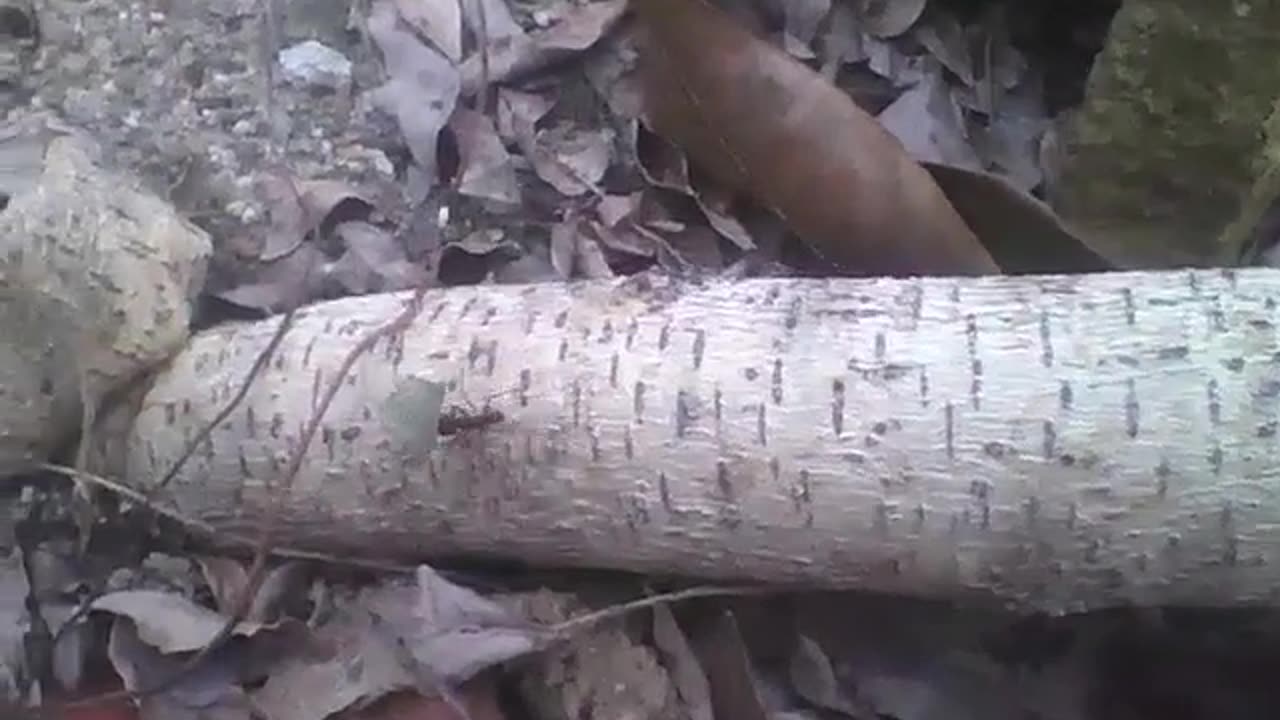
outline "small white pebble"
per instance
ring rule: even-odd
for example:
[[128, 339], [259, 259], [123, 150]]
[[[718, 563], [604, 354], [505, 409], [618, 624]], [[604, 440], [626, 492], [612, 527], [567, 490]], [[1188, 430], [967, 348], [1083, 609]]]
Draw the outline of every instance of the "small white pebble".
[[246, 136], [250, 135], [254, 132], [255, 124], [252, 120], [245, 118], [237, 121], [232, 128], [232, 132], [240, 136]]
[[165, 22], [166, 18], [165, 13], [158, 11], [153, 11], [149, 13], [149, 20], [153, 23], [159, 24]]
[[437, 220], [437, 224], [438, 228], [443, 228], [447, 226], [449, 222], [450, 214], [449, 205], [443, 205], [438, 209]]
[[373, 168], [382, 175], [388, 177], [394, 176], [394, 166], [386, 154], [379, 150], [371, 150], [370, 155]]
[[278, 58], [284, 76], [290, 83], [335, 88], [350, 84], [353, 64], [342, 53], [314, 40], [308, 40], [280, 51]]

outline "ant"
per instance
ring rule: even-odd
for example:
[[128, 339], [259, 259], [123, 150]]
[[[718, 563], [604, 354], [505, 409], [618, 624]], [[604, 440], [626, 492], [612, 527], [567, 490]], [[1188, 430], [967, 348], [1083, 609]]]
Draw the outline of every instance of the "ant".
[[437, 430], [440, 436], [452, 436], [465, 431], [481, 429], [503, 421], [506, 417], [501, 411], [488, 405], [489, 401], [497, 397], [513, 392], [517, 389], [513, 389], [497, 393], [487, 398], [485, 407], [477, 410], [469, 401], [465, 401], [469, 407], [464, 407], [457, 405], [449, 405], [442, 409], [437, 424]]

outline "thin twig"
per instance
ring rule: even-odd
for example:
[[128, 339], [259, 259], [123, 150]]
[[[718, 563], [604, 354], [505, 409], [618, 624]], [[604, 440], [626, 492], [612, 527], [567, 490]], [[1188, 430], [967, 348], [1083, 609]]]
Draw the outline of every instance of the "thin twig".
[[[125, 485], [93, 473], [51, 463], [43, 463], [38, 466], [44, 470], [60, 474], [103, 489], [142, 506], [155, 513], [214, 540], [236, 545], [250, 550], [256, 547], [256, 541], [248, 536], [217, 529], [208, 523], [165, 506], [144, 494]], [[288, 547], [276, 547], [271, 549], [271, 554], [275, 557], [297, 560], [304, 560], [385, 572], [408, 573], [413, 572], [413, 567], [346, 557]]]
[[230, 415], [246, 396], [253, 382], [266, 366], [283, 340], [296, 315], [296, 307], [291, 307], [284, 313], [276, 330], [267, 345], [258, 355], [235, 395], [210, 422], [205, 425], [185, 446], [174, 463], [160, 481], [153, 486], [149, 493], [153, 497], [168, 486], [181, 470], [193, 454]]
[[136, 691], [126, 690], [103, 694], [61, 706], [63, 710], [92, 707], [108, 701], [124, 698], [136, 700], [166, 691], [186, 677], [229, 639], [240, 621], [244, 618], [266, 575], [267, 560], [272, 554], [275, 526], [283, 505], [327, 410], [357, 359], [373, 348], [380, 339], [404, 331], [419, 314], [427, 287], [424, 283], [419, 286], [398, 316], [367, 334], [349, 351], [309, 420], [282, 476], [280, 486], [273, 489], [267, 510], [261, 520], [248, 579], [238, 594], [227, 619], [218, 633], [200, 650], [175, 671], [152, 686]]
[[713, 586], [699, 586], [677, 591], [655, 595], [612, 606], [578, 616], [552, 626], [551, 631], [558, 636], [563, 636], [636, 611], [662, 604], [671, 604], [701, 597], [747, 596], [782, 593], [792, 589], [779, 586], [753, 586], [735, 587]]

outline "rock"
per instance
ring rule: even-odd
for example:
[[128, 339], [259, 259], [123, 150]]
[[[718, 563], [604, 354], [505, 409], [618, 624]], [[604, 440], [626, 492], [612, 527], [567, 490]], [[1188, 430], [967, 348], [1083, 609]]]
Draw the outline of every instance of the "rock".
[[309, 40], [280, 51], [279, 60], [286, 79], [295, 84], [336, 89], [347, 85], [351, 82], [352, 64], [343, 54], [317, 41]]

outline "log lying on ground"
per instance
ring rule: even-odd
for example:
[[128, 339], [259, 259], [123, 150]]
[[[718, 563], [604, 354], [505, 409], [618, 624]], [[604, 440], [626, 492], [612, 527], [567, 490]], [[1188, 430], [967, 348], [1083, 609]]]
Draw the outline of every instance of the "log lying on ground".
[[[433, 291], [412, 329], [361, 359], [341, 389], [298, 477], [277, 537], [291, 546], [385, 558], [465, 554], [546, 563], [955, 597], [976, 592], [1028, 608], [1056, 611], [1124, 604], [1238, 605], [1273, 601], [1280, 586], [1280, 455], [1276, 454], [1280, 365], [1274, 314], [1280, 270], [1245, 270], [960, 279], [767, 279], [697, 284], [650, 277], [566, 285], [472, 287]], [[353, 343], [400, 311], [405, 294], [344, 299], [306, 309], [245, 401], [175, 479], [169, 498], [182, 510], [229, 532], [249, 532], [317, 397]], [[166, 473], [185, 443], [232, 397], [278, 320], [220, 328], [197, 336], [150, 388], [128, 437], [126, 466], [114, 468], [140, 486]], [[400, 383], [414, 376], [449, 383], [446, 405], [488, 404], [504, 413], [502, 422], [447, 438], [426, 457], [399, 440], [383, 408]]]

